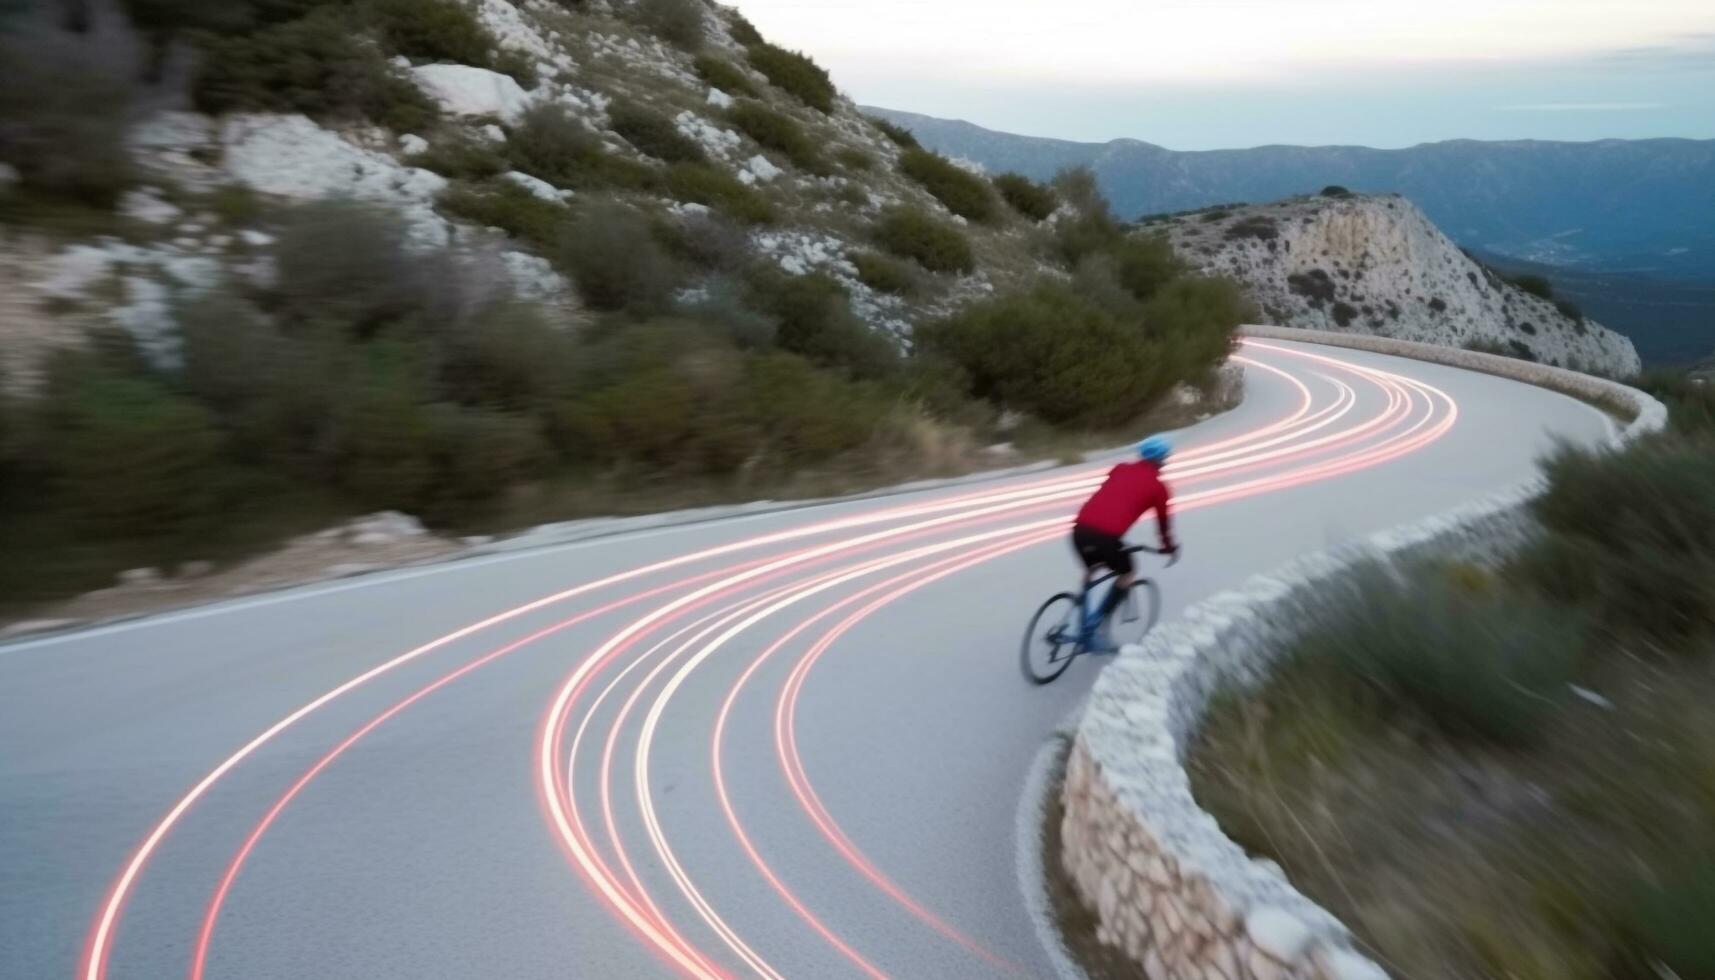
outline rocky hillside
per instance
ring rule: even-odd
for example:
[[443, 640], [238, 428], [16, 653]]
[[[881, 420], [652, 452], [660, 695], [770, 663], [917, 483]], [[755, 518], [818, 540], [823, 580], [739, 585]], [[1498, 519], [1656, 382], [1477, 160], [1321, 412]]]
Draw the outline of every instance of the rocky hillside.
[[1630, 340], [1544, 297], [1527, 292], [1464, 254], [1412, 204], [1401, 196], [1336, 196], [1299, 197], [1272, 204], [1209, 209], [1155, 220], [1147, 226], [1166, 232], [1177, 251], [1206, 271], [1230, 275], [1244, 282], [1270, 322], [1297, 327], [1359, 331], [1408, 340], [1487, 350], [1615, 376], [1630, 376], [1641, 367]]
[[[240, 61], [329, 57], [329, 40], [310, 36], [302, 53], [278, 27], [231, 42], [238, 50], [181, 51], [184, 61], [201, 61], [189, 106], [141, 114], [128, 128], [127, 142], [137, 168], [107, 235], [35, 237], [0, 211], [0, 235], [11, 237], [0, 292], [128, 330], [149, 350], [170, 360], [176, 337], [173, 308], [225, 283], [266, 281], [279, 208], [300, 202], [342, 199], [382, 205], [402, 215], [418, 250], [451, 248], [490, 266], [522, 296], [575, 312], [586, 304], [557, 255], [561, 226], [590, 201], [611, 200], [649, 221], [696, 264], [732, 270], [754, 253], [790, 276], [824, 272], [847, 293], [852, 311], [873, 328], [904, 335], [910, 324], [1045, 269], [1025, 233], [1032, 222], [986, 204], [976, 221], [954, 212], [898, 167], [904, 147], [858, 111], [810, 60], [766, 44], [735, 11], [701, 4], [638, 0], [474, 0], [470, 38], [411, 39], [425, 28], [403, 15], [398, 46], [382, 31], [386, 62], [367, 67], [388, 79], [380, 108], [364, 104], [361, 118], [326, 93], [279, 92], [296, 81]], [[53, 346], [55, 330], [33, 317], [13, 330], [32, 351]], [[30, 372], [26, 352], [11, 351], [13, 383]], [[18, 168], [0, 165], [0, 191], [18, 178]], [[154, 92], [136, 103], [173, 103], [172, 92]], [[709, 277], [691, 275], [684, 288], [703, 289]], [[305, 112], [254, 111], [275, 104]]]
[[1038, 178], [1068, 166], [1090, 165], [1120, 212], [1131, 217], [1231, 202], [1272, 200], [1337, 184], [1362, 192], [1403, 192], [1462, 246], [1550, 264], [1705, 281], [1715, 278], [1715, 228], [1706, 218], [1715, 211], [1715, 140], [1659, 139], [1579, 142], [1450, 140], [1394, 150], [1347, 146], [1265, 146], [1232, 150], [1176, 151], [1134, 139], [1084, 143], [996, 132], [969, 123], [889, 110], [870, 110], [910, 129], [927, 147], [980, 162], [993, 171], [1013, 170]]

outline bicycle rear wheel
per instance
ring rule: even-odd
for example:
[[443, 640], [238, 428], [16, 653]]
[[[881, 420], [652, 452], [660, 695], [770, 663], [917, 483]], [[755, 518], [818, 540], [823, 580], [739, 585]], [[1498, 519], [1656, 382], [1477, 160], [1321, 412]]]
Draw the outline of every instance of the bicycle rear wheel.
[[1049, 598], [1033, 616], [1024, 635], [1021, 651], [1021, 660], [1025, 675], [1033, 684], [1044, 685], [1054, 681], [1066, 670], [1079, 651], [1078, 641], [1081, 628], [1078, 598], [1070, 593], [1062, 593]]
[[1139, 643], [1156, 624], [1159, 618], [1161, 601], [1159, 587], [1153, 580], [1141, 579], [1133, 584], [1125, 599], [1112, 615], [1109, 624], [1110, 634], [1116, 645], [1121, 646]]

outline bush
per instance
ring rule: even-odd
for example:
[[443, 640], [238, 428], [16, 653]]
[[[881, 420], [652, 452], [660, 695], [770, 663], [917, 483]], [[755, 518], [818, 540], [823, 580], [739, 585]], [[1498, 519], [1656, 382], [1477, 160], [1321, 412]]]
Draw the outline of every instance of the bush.
[[805, 104], [824, 113], [831, 113], [837, 92], [827, 72], [806, 55], [779, 47], [764, 41], [748, 46], [748, 59], [751, 66], [767, 77], [772, 84], [797, 98]]
[[1549, 280], [1542, 276], [1526, 274], [1517, 276], [1507, 280], [1513, 285], [1527, 293], [1548, 300], [1553, 300], [1553, 287]]
[[1229, 278], [1177, 278], [1159, 287], [1142, 308], [1144, 329], [1150, 338], [1163, 342], [1165, 348], [1158, 356], [1158, 364], [1175, 380], [1197, 381], [1219, 366], [1231, 352], [1238, 325], [1257, 321], [1258, 310], [1238, 283]]
[[681, 163], [669, 169], [667, 177], [667, 192], [680, 201], [706, 205], [738, 221], [754, 225], [771, 223], [774, 219], [773, 205], [761, 193], [743, 183], [724, 169], [704, 164]]
[[438, 133], [427, 150], [412, 157], [407, 161], [410, 165], [426, 169], [454, 180], [478, 180], [496, 176], [511, 169], [507, 159], [495, 145], [484, 139], [470, 135], [461, 129], [452, 128]]
[[697, 268], [717, 272], [732, 274], [739, 272], [749, 264], [752, 254], [749, 232], [738, 222], [717, 210], [712, 210], [705, 214], [683, 214], [662, 222], [657, 226], [656, 234], [674, 254]]
[[369, 0], [369, 10], [373, 13], [378, 31], [386, 48], [413, 59], [434, 62], [448, 62], [486, 68], [492, 67], [496, 40], [468, 8], [455, 0]]
[[759, 92], [748, 76], [740, 69], [727, 60], [710, 55], [699, 55], [694, 62], [694, 69], [699, 77], [710, 86], [732, 96], [742, 96], [757, 97]]
[[1077, 217], [1057, 222], [1054, 228], [1054, 243], [1056, 252], [1068, 268], [1074, 268], [1089, 255], [1112, 249], [1123, 238], [1124, 232], [1112, 215], [1110, 204], [1100, 190], [1094, 171], [1086, 166], [1061, 170], [1052, 181], [1054, 192], [1077, 212]]
[[544, 200], [510, 180], [496, 180], [477, 187], [454, 185], [439, 195], [436, 205], [449, 214], [483, 226], [500, 228], [508, 234], [538, 247], [547, 247], [557, 242], [564, 226], [571, 216], [566, 205]]
[[1663, 402], [1669, 409], [1671, 426], [1675, 431], [1699, 437], [1715, 436], [1715, 385], [1683, 371], [1659, 370], [1645, 373], [1635, 384]]
[[1638, 632], [1668, 640], [1707, 636], [1715, 627], [1715, 500], [1715, 454], [1706, 442], [1677, 438], [1657, 438], [1637, 443], [1621, 452], [1588, 452], [1564, 447], [1544, 463], [1550, 487], [1532, 506], [1550, 533], [1520, 557], [1520, 567], [1546, 594], [1599, 611], [1600, 622], [1616, 630]]
[[1111, 250], [1117, 282], [1137, 299], [1147, 301], [1168, 283], [1182, 276], [1188, 271], [1188, 267], [1179, 259], [1165, 236], [1136, 234], [1122, 238]]
[[951, 212], [975, 221], [990, 222], [996, 217], [996, 201], [987, 181], [931, 151], [916, 149], [903, 152], [899, 162], [901, 172], [924, 187]]
[[876, 240], [883, 249], [900, 257], [912, 260], [931, 272], [969, 273], [975, 269], [975, 258], [969, 241], [959, 229], [937, 219], [920, 208], [897, 207], [887, 210], [876, 227]]
[[387, 62], [380, 50], [362, 38], [351, 19], [339, 8], [325, 7], [304, 18], [280, 24], [249, 35], [210, 39], [191, 89], [197, 108], [214, 114], [236, 111], [300, 112], [319, 118], [347, 119], [361, 117], [403, 131], [428, 129], [439, 113], [434, 103], [408, 78]]
[[300, 206], [289, 215], [276, 245], [277, 283], [273, 291], [276, 302], [287, 315], [304, 320], [317, 319], [341, 324], [355, 334], [365, 335], [419, 307], [432, 277], [425, 263], [406, 248], [406, 228], [394, 214], [359, 204], [331, 200]]
[[544, 102], [527, 109], [512, 131], [507, 145], [513, 161], [518, 169], [560, 186], [578, 188], [609, 186], [652, 191], [660, 178], [652, 168], [608, 154], [600, 138], [558, 103]]
[[705, 43], [707, 29], [705, 7], [702, 0], [638, 0], [636, 11], [641, 22], [654, 34], [685, 50], [696, 51]]
[[221, 436], [210, 413], [149, 378], [117, 374], [90, 355], [71, 355], [58, 358], [50, 367], [41, 406], [43, 465], [55, 494], [55, 503], [79, 525], [80, 535], [168, 536], [215, 506], [219, 482]]
[[992, 183], [1003, 199], [1017, 212], [1033, 221], [1040, 222], [1051, 216], [1058, 206], [1058, 202], [1051, 188], [1013, 171], [995, 176]]
[[609, 108], [610, 128], [644, 154], [671, 163], [687, 162], [696, 163], [706, 162], [707, 158], [702, 146], [696, 141], [679, 132], [674, 122], [661, 114], [632, 102], [614, 102]]
[[455, 326], [442, 337], [437, 370], [437, 396], [462, 406], [535, 414], [546, 413], [570, 385], [579, 354], [573, 333], [556, 325], [541, 309], [525, 304], [504, 301], [493, 304]]
[[881, 117], [873, 116], [866, 116], [867, 121], [881, 131], [883, 135], [900, 148], [908, 150], [920, 148], [920, 144], [912, 132], [905, 128]]
[[759, 102], [745, 100], [736, 104], [729, 112], [728, 118], [738, 129], [766, 148], [777, 151], [787, 156], [793, 164], [809, 172], [820, 175], [828, 172], [828, 168], [814, 142], [790, 116], [768, 109]]
[[1641, 880], [1626, 901], [1621, 926], [1633, 953], [1615, 974], [1644, 980], [1667, 975], [1686, 978], [1715, 976], [1715, 938], [1706, 926], [1715, 912], [1715, 860], [1707, 855], [1687, 857], [1662, 880]]
[[679, 269], [652, 234], [649, 223], [643, 216], [619, 203], [590, 204], [564, 232], [556, 254], [559, 263], [572, 275], [586, 303], [597, 310], [625, 310], [642, 313], [666, 309], [680, 280]]
[[[1291, 292], [1306, 297], [1313, 306], [1320, 308], [1336, 299], [1337, 285], [1324, 269], [1314, 268], [1302, 273], [1296, 273], [1288, 275], [1288, 285]], [[1446, 308], [1445, 302], [1437, 298], [1429, 301], [1429, 307], [1437, 312], [1443, 312]]]
[[539, 422], [528, 416], [484, 409], [468, 409], [439, 403], [425, 410], [427, 472], [431, 474], [418, 499], [406, 504], [430, 520], [457, 520], [544, 469], [550, 454]]
[[1297, 657], [1325, 658], [1373, 693], [1383, 711], [1412, 710], [1451, 736], [1514, 745], [1534, 740], [1567, 690], [1582, 642], [1582, 628], [1575, 614], [1518, 596], [1469, 587], [1441, 568], [1407, 576], [1381, 565], [1355, 571], [1336, 593], [1340, 604], [1321, 616], [1294, 647]]
[[917, 278], [909, 267], [884, 255], [869, 251], [851, 253], [848, 258], [856, 268], [859, 281], [875, 291], [896, 295], [905, 295], [914, 291], [917, 285]]
[[916, 339], [919, 349], [948, 357], [970, 374], [973, 394], [1007, 407], [1024, 410], [1052, 424], [1103, 426], [1122, 424], [1142, 413], [1165, 389], [1164, 380], [1155, 373], [1153, 350], [1140, 331], [1089, 303], [1063, 285], [1041, 285], [1028, 292], [975, 304], [948, 318], [920, 327]]
[[854, 147], [842, 147], [835, 152], [835, 160], [848, 171], [867, 172], [873, 169], [876, 161], [869, 153]]
[[1348, 327], [1356, 318], [1359, 311], [1348, 303], [1341, 301], [1336, 301], [1333, 306], [1331, 312], [1332, 317], [1337, 325], [1342, 328]]
[[48, 30], [0, 35], [0, 64], [6, 65], [4, 82], [0, 84], [0, 161], [16, 167], [23, 190], [101, 208], [111, 208], [135, 177], [123, 142], [137, 90], [126, 74], [132, 59], [112, 50], [97, 37]]
[[736, 9], [728, 7], [721, 10], [727, 18], [729, 35], [734, 42], [743, 47], [749, 47], [760, 44], [765, 40], [753, 24]]
[[1236, 222], [1225, 230], [1224, 237], [1229, 240], [1238, 240], [1248, 238], [1271, 242], [1279, 237], [1279, 228], [1272, 218], [1261, 215], [1253, 215]]
[[872, 330], [852, 312], [847, 291], [838, 281], [823, 273], [792, 276], [770, 270], [757, 273], [752, 280], [752, 305], [777, 320], [776, 343], [784, 350], [798, 354], [819, 365], [840, 370], [858, 378], [881, 378], [895, 372], [900, 360], [892, 340]]
[[1585, 318], [1581, 308], [1575, 303], [1569, 300], [1556, 300], [1555, 307], [1562, 315], [1575, 322], [1581, 324]]
[[1353, 196], [1352, 192], [1348, 189], [1339, 185], [1329, 185], [1320, 191], [1320, 196], [1330, 198], [1342, 199]]

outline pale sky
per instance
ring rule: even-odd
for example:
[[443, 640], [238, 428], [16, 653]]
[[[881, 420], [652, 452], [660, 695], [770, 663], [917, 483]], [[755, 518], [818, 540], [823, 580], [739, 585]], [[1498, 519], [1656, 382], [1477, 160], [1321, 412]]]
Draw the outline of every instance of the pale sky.
[[833, 72], [836, 82], [860, 102], [967, 120], [999, 130], [1083, 140], [1132, 137], [1182, 150], [1280, 143], [1400, 146], [1437, 139], [1715, 137], [1715, 0], [994, 0], [736, 0], [736, 6], [774, 42], [805, 50]]

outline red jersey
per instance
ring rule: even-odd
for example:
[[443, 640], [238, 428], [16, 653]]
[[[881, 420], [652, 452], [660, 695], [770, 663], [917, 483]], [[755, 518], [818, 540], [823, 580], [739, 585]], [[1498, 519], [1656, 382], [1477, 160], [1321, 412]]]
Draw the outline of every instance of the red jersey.
[[1076, 516], [1074, 523], [1121, 538], [1142, 515], [1153, 509], [1156, 513], [1161, 541], [1165, 547], [1172, 548], [1170, 509], [1171, 490], [1160, 478], [1160, 466], [1150, 460], [1118, 464], [1111, 471], [1103, 484], [1086, 502]]

